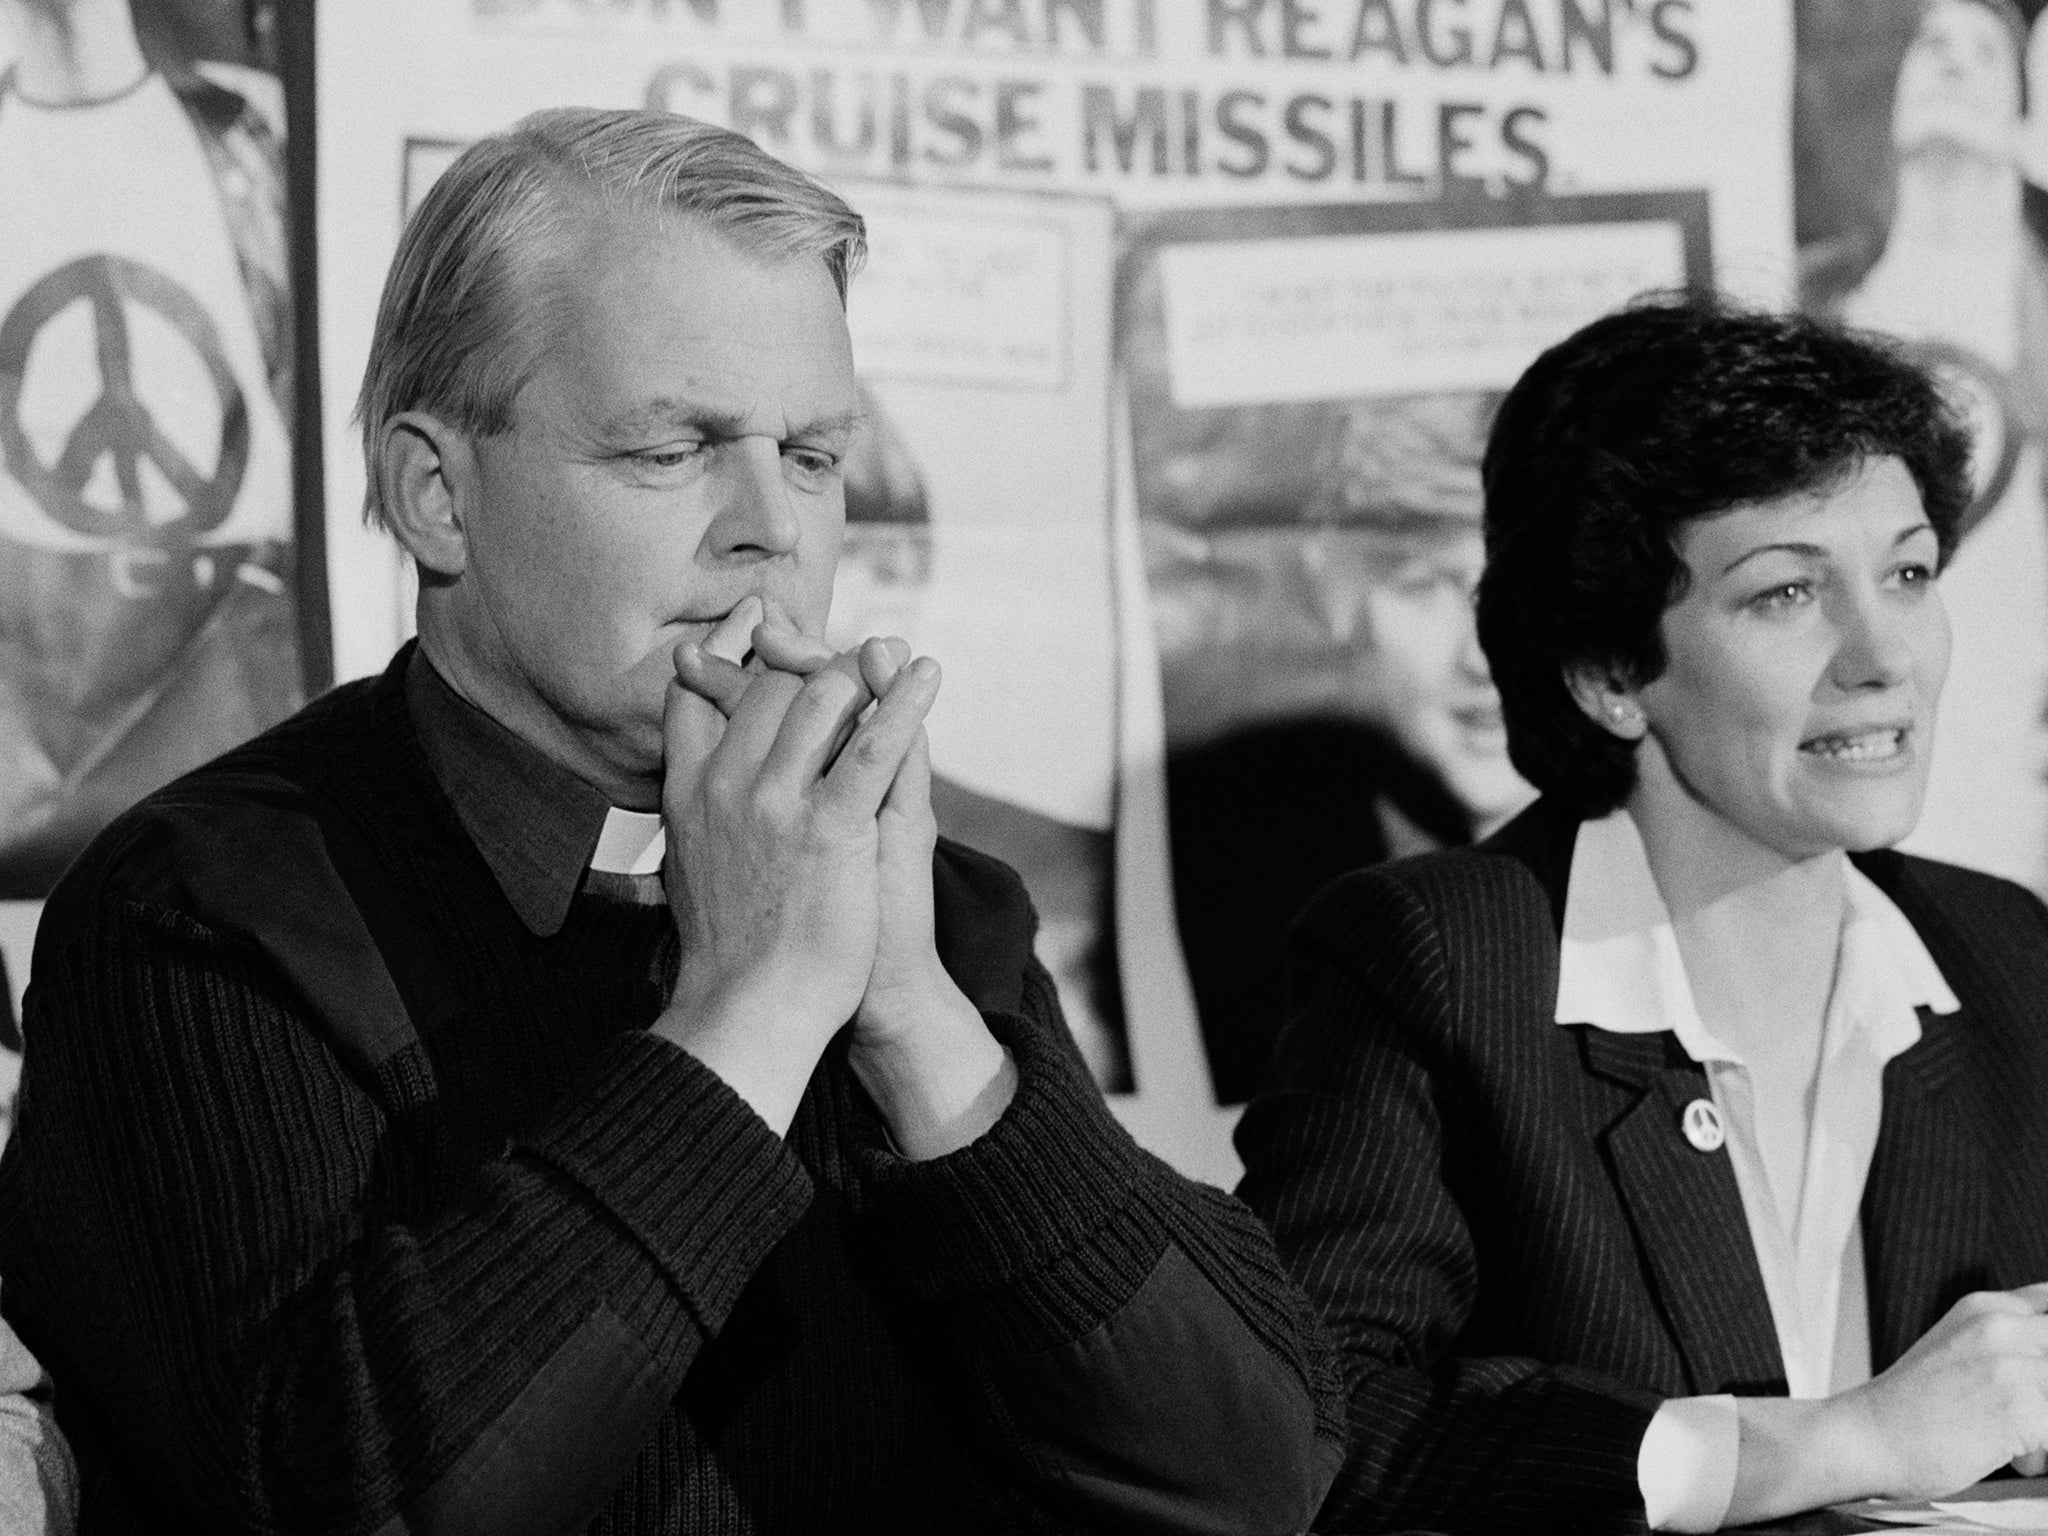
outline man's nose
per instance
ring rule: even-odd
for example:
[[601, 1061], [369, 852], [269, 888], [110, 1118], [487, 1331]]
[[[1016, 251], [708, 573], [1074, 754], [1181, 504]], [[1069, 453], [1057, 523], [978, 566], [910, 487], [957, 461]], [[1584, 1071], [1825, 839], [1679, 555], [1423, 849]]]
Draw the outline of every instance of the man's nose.
[[720, 504], [707, 533], [714, 553], [722, 557], [743, 559], [779, 557], [796, 551], [803, 529], [783, 468], [780, 445], [764, 438], [746, 437], [724, 444], [718, 472]]

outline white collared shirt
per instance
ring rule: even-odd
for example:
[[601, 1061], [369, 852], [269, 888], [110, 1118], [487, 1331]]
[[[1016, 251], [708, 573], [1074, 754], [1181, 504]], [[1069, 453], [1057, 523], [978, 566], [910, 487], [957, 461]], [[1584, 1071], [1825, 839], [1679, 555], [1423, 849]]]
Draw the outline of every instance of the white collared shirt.
[[[1825, 1022], [1801, 1190], [1790, 1200], [1796, 1170], [1769, 1165], [1764, 1155], [1751, 1071], [1740, 1054], [1712, 1035], [1699, 1017], [1667, 907], [1658, 891], [1639, 832], [1625, 810], [1580, 825], [1566, 895], [1556, 1021], [1630, 1034], [1671, 1031], [1690, 1058], [1702, 1064], [1738, 1185], [1792, 1396], [1821, 1397], [1855, 1386], [1870, 1376], [1868, 1308], [1860, 1217], [1861, 1196], [1881, 1122], [1883, 1065], [1920, 1039], [1919, 1006], [1951, 1013], [1960, 1006], [1914, 929], [1894, 903], [1852, 865], [1846, 873], [1844, 919]], [[1639, 1479], [1652, 1528], [1695, 1531], [1719, 1528], [1735, 1486], [1737, 1427], [1733, 1396], [1668, 1401], [1658, 1412], [1639, 1452]], [[1789, 1203], [1798, 1213], [1790, 1223], [1780, 1213]]]
[[659, 872], [665, 853], [664, 822], [658, 813], [639, 812], [610, 807], [589, 866], [599, 872], [645, 876]]

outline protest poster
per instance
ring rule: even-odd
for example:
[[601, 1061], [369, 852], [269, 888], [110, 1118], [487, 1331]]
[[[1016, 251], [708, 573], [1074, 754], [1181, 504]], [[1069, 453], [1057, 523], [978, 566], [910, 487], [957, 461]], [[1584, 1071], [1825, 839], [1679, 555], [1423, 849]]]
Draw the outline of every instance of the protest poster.
[[304, 557], [294, 510], [295, 351], [284, 96], [271, 11], [234, 0], [147, 0], [62, 8], [5, 0], [0, 15], [0, 194], [6, 225], [0, 244], [0, 899], [37, 898], [104, 822], [144, 793], [281, 718], [327, 681], [326, 600], [314, 538]]
[[299, 452], [301, 423], [318, 415], [297, 273], [311, 224], [297, 185], [310, 18], [265, 0], [109, 0], [72, 6], [0, 0], [0, 998], [0, 1097], [10, 1098], [20, 1040], [15, 1027], [42, 895], [95, 833], [135, 799], [282, 718], [331, 680], [318, 452]]
[[[933, 735], [942, 773], [973, 790], [1108, 837], [1130, 1089], [1111, 1101], [1141, 1139], [1192, 1172], [1228, 1180], [1235, 1080], [1198, 1025], [1176, 905], [1168, 753], [1243, 721], [1320, 730], [1339, 698], [1339, 750], [1322, 758], [1317, 803], [1342, 804], [1352, 736], [1381, 740], [1396, 692], [1428, 692], [1419, 667], [1403, 673], [1355, 620], [1371, 604], [1460, 694], [1417, 712], [1486, 749], [1489, 688], [1468, 641], [1475, 443], [1491, 398], [1556, 330], [1647, 285], [1711, 278], [1767, 302], [1793, 293], [1790, 172], [1791, 6], [1781, 0], [1740, 9], [1675, 0], [430, 0], [321, 9], [321, 295], [335, 579], [366, 595], [336, 620], [342, 671], [370, 671], [403, 633], [404, 579], [386, 545], [350, 525], [362, 487], [347, 411], [411, 176], [426, 177], [460, 144], [544, 104], [647, 105], [720, 121], [839, 186], [876, 221], [877, 266], [852, 289], [857, 362], [895, 444], [882, 458], [916, 465], [931, 523], [929, 577], [915, 603], [919, 642], [948, 662], [948, 694]], [[1508, 282], [1534, 318], [1463, 358], [1441, 324], [1427, 348], [1393, 354], [1399, 323], [1355, 321], [1355, 348], [1270, 348], [1228, 312], [1254, 275], [1229, 265], [1238, 244], [1253, 266], [1271, 249], [1333, 281], [1354, 261], [1397, 270], [1412, 292], [1448, 263], [1477, 298]], [[916, 361], [961, 339], [862, 328], [863, 283], [883, 288], [890, 221], [959, 262], [989, 225], [981, 261], [1004, 251], [1011, 304], [973, 322], [1009, 361]], [[1259, 517], [1203, 522], [1201, 477], [1233, 456], [1282, 475]], [[1023, 230], [1037, 221], [1066, 230], [1068, 383], [1046, 383], [1050, 260]], [[1453, 792], [1419, 784], [1402, 813], [1419, 841], [1454, 840], [1476, 824]], [[912, 495], [854, 524], [885, 564], [917, 570]], [[1097, 662], [1057, 716], [1030, 714], [1034, 661]], [[1246, 573], [1276, 594], [1311, 565], [1332, 578], [1238, 610], [1226, 600]], [[1285, 644], [1326, 600], [1355, 611], [1321, 627], [1296, 676]], [[989, 436], [1034, 399], [1060, 430]], [[1226, 442], [1214, 455], [1170, 439], [1187, 422], [1208, 422]], [[1192, 556], [1182, 533], [1232, 543], [1250, 563]], [[848, 576], [875, 602], [904, 602], [861, 561]], [[1117, 372], [1100, 393], [1080, 361], [1113, 347]], [[1367, 586], [1340, 573], [1366, 556], [1399, 577]], [[1519, 796], [1493, 745], [1488, 795]], [[1090, 230], [1102, 204], [1116, 210], [1115, 250]], [[1333, 471], [1311, 512], [1301, 482], [1318, 465]], [[1313, 324], [1311, 308], [1266, 316], [1267, 330]], [[1195, 817], [1194, 837], [1225, 828], [1229, 805]], [[1167, 293], [1195, 301], [1172, 339]], [[1003, 447], [969, 472], [976, 436]], [[1583, 292], [1533, 296], [1559, 273]], [[1072, 296], [1114, 289], [1114, 312]]]

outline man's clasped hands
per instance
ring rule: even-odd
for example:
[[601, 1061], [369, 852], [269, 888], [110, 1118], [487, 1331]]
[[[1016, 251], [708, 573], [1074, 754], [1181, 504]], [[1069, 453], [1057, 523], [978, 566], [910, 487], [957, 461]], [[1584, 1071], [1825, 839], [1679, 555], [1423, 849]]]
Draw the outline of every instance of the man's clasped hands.
[[932, 861], [937, 836], [925, 720], [939, 692], [940, 667], [898, 639], [872, 638], [844, 654], [767, 614], [759, 597], [748, 596], [700, 640], [678, 643], [664, 710], [665, 887], [681, 945], [677, 983], [655, 1028], [706, 1063], [780, 1134], [788, 1130], [822, 1051], [850, 1020], [849, 1063], [881, 1111], [903, 1156], [926, 1159], [964, 1147], [995, 1123], [1015, 1091], [1015, 1066], [939, 960], [934, 939]]

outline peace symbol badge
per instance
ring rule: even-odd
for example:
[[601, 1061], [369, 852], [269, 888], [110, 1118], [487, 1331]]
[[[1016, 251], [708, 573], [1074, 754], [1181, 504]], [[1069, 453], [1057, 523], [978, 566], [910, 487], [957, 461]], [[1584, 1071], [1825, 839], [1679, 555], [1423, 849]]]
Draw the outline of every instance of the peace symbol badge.
[[1696, 1151], [1708, 1154], [1716, 1152], [1725, 1144], [1726, 1134], [1722, 1119], [1717, 1107], [1708, 1099], [1696, 1098], [1687, 1103], [1681, 1117], [1682, 1129], [1687, 1140]]

